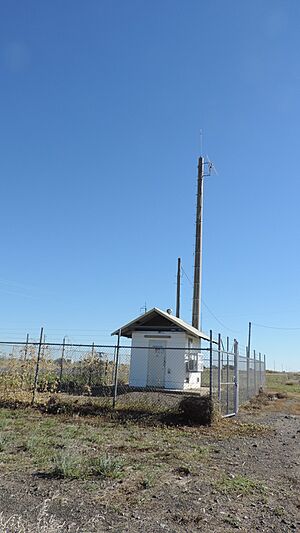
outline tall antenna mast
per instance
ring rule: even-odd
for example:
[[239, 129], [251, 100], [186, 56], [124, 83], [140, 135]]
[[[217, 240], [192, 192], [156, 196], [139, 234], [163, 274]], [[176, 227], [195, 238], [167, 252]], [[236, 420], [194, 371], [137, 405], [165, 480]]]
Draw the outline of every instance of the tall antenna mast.
[[192, 326], [199, 330], [199, 320], [201, 324], [201, 293], [202, 271], [202, 223], [203, 201], [204, 158], [201, 156], [198, 161], [198, 173], [197, 196], [196, 225], [195, 249], [194, 268], [194, 280], [193, 297], [192, 320]]
[[[193, 298], [192, 321], [192, 326], [198, 329], [202, 327], [201, 320], [201, 303], [202, 281], [202, 232], [203, 210], [203, 192], [204, 176], [210, 176], [213, 171], [216, 175], [217, 173], [214, 165], [207, 156], [205, 161], [204, 157], [201, 156], [198, 161], [198, 174], [197, 197], [196, 226], [195, 251], [194, 266], [194, 279]], [[206, 164], [206, 174], [204, 170]], [[201, 137], [202, 139], [202, 132]]]
[[177, 281], [176, 300], [176, 317], [180, 318], [180, 298], [181, 280], [181, 258], [178, 258], [177, 273]]

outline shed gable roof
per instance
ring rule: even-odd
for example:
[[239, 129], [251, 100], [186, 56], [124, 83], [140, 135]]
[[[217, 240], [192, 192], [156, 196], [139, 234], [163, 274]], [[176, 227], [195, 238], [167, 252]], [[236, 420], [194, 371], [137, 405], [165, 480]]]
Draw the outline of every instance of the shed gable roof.
[[158, 329], [162, 328], [170, 331], [174, 330], [183, 331], [194, 337], [203, 339], [209, 341], [209, 337], [205, 334], [179, 318], [155, 307], [112, 333], [112, 335], [117, 335], [121, 329], [121, 336], [132, 338], [132, 332], [138, 330], [148, 330], [158, 328]]

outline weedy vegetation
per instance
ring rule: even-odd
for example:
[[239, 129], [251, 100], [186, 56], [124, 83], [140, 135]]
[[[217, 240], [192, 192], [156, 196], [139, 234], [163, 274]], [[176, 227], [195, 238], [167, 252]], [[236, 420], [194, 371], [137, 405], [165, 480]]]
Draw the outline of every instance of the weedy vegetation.
[[220, 492], [225, 494], [232, 493], [237, 493], [241, 495], [254, 494], [265, 494], [267, 491], [267, 487], [261, 481], [254, 480], [242, 475], [235, 475], [223, 477], [220, 481], [215, 483], [215, 488]]
[[[150, 510], [155, 513], [156, 497], [170, 512], [169, 519], [188, 530], [207, 520], [208, 513], [214, 513], [215, 505], [233, 501], [241, 501], [247, 505], [259, 501], [262, 507], [274, 510], [273, 517], [282, 520], [281, 499], [274, 500], [274, 489], [266, 471], [248, 470], [256, 465], [248, 460], [251, 438], [255, 438], [254, 451], [259, 438], [266, 446], [273, 434], [273, 429], [266, 425], [253, 422], [253, 411], [247, 419], [215, 419], [211, 425], [176, 424], [159, 418], [118, 416], [101, 411], [97, 417], [94, 412], [80, 416], [80, 412], [66, 412], [51, 414], [47, 410], [25, 407], [21, 408], [0, 408], [0, 470], [3, 477], [12, 480], [18, 478], [24, 488], [24, 480], [42, 489], [30, 497], [39, 499], [39, 492], [59, 493], [58, 501], [48, 514], [46, 507], [34, 524], [28, 522], [32, 517], [25, 514], [10, 516], [0, 515], [0, 533], [28, 533], [32, 531], [39, 533], [53, 533], [57, 531], [84, 532], [100, 531], [110, 523], [110, 516], [104, 517], [106, 512], [114, 517], [117, 525], [132, 515], [132, 509]], [[87, 514], [82, 517], [82, 525], [70, 529], [73, 509], [83, 500]], [[234, 515], [230, 507], [218, 519], [227, 527], [241, 527], [241, 519]], [[100, 523], [95, 526], [85, 524], [86, 515], [90, 518], [91, 505], [101, 510]], [[190, 513], [185, 505], [192, 498], [200, 504]], [[64, 505], [69, 506], [69, 522], [67, 526], [59, 517], [66, 517]], [[175, 505], [171, 507], [169, 497], [173, 492]], [[176, 507], [177, 501], [182, 503], [182, 509]], [[64, 503], [66, 494], [70, 503]], [[249, 416], [246, 411], [242, 416]], [[52, 515], [55, 508], [57, 515]]]
[[93, 457], [85, 457], [77, 451], [67, 450], [56, 453], [52, 460], [53, 468], [50, 470], [49, 475], [54, 477], [68, 479], [85, 479], [89, 477], [94, 476], [105, 478], [116, 479], [121, 478], [123, 473], [123, 461], [118, 458], [106, 454]]
[[53, 467], [49, 472], [53, 477], [69, 479], [78, 479], [83, 478], [86, 474], [82, 460], [81, 456], [77, 453], [75, 454], [69, 451], [64, 451], [60, 452], [57, 452], [53, 457], [52, 461]]
[[266, 386], [268, 390], [273, 391], [287, 393], [287, 394], [292, 393], [296, 393], [300, 394], [300, 372], [280, 372], [266, 371]]
[[122, 477], [124, 470], [124, 463], [121, 459], [105, 454], [104, 456], [96, 457], [91, 458], [87, 463], [87, 467], [88, 471], [90, 471], [92, 475], [99, 476], [105, 478], [117, 479]]

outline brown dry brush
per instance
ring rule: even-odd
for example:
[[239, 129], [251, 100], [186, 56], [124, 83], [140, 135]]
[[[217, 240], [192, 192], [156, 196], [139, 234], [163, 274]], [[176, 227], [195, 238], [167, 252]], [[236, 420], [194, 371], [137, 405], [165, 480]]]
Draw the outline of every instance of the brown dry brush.
[[178, 408], [185, 422], [189, 424], [206, 425], [210, 425], [220, 419], [220, 407], [217, 401], [213, 400], [208, 396], [185, 396], [181, 401]]

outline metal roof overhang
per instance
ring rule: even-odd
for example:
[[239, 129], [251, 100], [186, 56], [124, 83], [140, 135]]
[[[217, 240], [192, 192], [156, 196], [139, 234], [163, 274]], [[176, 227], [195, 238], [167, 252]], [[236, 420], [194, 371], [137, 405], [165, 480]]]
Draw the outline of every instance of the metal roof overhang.
[[160, 308], [154, 308], [152, 309], [116, 330], [110, 335], [118, 335], [121, 330], [121, 336], [131, 338], [134, 331], [184, 331], [193, 337], [208, 341], [210, 340], [209, 336], [177, 317], [159, 309]]

